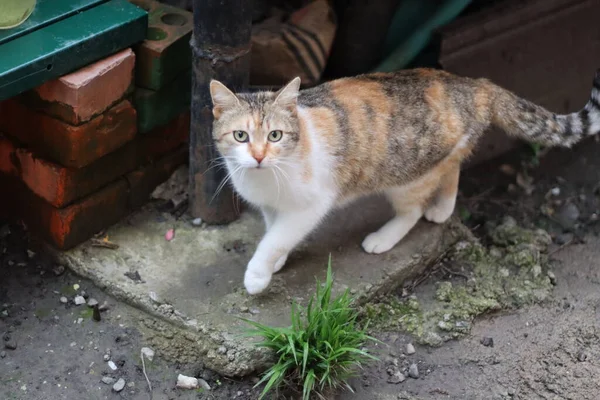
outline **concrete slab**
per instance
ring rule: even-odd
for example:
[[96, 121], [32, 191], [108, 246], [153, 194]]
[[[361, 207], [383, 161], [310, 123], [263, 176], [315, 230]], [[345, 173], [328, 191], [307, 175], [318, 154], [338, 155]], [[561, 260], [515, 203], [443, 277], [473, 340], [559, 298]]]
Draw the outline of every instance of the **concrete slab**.
[[[390, 208], [382, 198], [364, 200], [333, 215], [292, 255], [283, 270], [275, 276], [268, 291], [256, 297], [248, 296], [243, 287], [244, 268], [264, 230], [260, 217], [251, 211], [243, 213], [241, 219], [225, 227], [195, 227], [188, 221], [176, 220], [169, 215], [158, 213], [151, 204], [108, 231], [109, 240], [121, 246], [116, 250], [94, 247], [89, 243], [57, 256], [77, 273], [89, 279], [113, 295], [145, 311], [148, 316], [141, 321], [147, 335], [147, 341], [166, 358], [185, 362], [200, 363], [227, 376], [242, 376], [264, 368], [272, 355], [254, 347], [249, 339], [239, 336], [247, 326], [238, 318], [243, 317], [278, 326], [288, 326], [291, 299], [305, 303], [314, 291], [316, 277], [324, 281], [328, 256], [331, 251], [336, 291], [350, 288], [362, 302], [394, 289], [406, 279], [419, 273], [444, 252], [449, 246], [467, 235], [465, 228], [455, 220], [441, 226], [421, 221], [399, 246], [384, 255], [368, 255], [359, 247], [364, 235], [377, 228], [392, 215]], [[175, 239], [169, 242], [165, 240], [165, 233], [171, 228], [175, 229]]]

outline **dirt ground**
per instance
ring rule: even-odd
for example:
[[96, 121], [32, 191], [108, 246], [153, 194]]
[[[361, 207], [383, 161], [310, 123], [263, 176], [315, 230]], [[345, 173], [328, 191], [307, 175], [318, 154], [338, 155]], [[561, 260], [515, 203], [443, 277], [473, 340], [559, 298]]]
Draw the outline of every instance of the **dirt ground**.
[[[438, 348], [415, 346], [415, 354], [406, 354], [406, 346], [412, 338], [401, 332], [374, 332], [385, 343], [381, 348], [381, 362], [370, 365], [351, 383], [356, 393], [340, 393], [340, 399], [594, 399], [600, 391], [600, 245], [598, 217], [600, 213], [600, 145], [593, 138], [571, 150], [555, 150], [543, 156], [537, 166], [532, 150], [526, 147], [492, 163], [463, 173], [458, 211], [475, 235], [480, 236], [485, 223], [509, 214], [526, 227], [543, 227], [552, 235], [554, 243], [550, 249], [552, 268], [556, 277], [556, 285], [551, 299], [541, 304], [479, 318], [466, 338], [449, 342]], [[152, 362], [146, 362], [145, 369], [152, 386], [152, 397], [144, 374], [139, 352], [144, 345], [141, 333], [135, 328], [139, 313], [107, 296], [94, 286], [51, 263], [44, 255], [31, 253], [28, 236], [20, 227], [4, 225], [0, 222], [0, 333], [4, 338], [0, 350], [0, 398], [29, 400], [78, 399], [256, 399], [259, 393], [252, 388], [254, 379], [236, 382], [205, 370], [167, 363], [157, 354]], [[184, 391], [174, 388], [178, 373], [204, 378], [211, 387], [210, 391]], [[91, 308], [73, 303], [73, 295], [82, 291], [89, 297], [108, 305], [99, 322], [93, 320]], [[415, 363], [420, 377], [389, 384], [388, 367], [395, 364], [402, 370]], [[417, 296], [427, 292], [445, 272], [434, 273], [413, 290]], [[118, 393], [112, 389], [119, 377], [124, 379], [125, 387]], [[117, 369], [113, 371], [106, 360], [113, 361]], [[60, 302], [63, 296], [67, 298], [67, 305]]]

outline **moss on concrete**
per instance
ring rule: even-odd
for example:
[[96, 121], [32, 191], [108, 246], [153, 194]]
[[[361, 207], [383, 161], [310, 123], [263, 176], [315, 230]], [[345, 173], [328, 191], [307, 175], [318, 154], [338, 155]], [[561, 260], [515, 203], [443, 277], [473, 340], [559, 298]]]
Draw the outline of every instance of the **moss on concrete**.
[[366, 304], [363, 310], [365, 316], [371, 320], [371, 325], [379, 329], [399, 328], [413, 335], [419, 343], [437, 346], [448, 340], [460, 337], [469, 332], [475, 318], [484, 313], [492, 311], [517, 308], [545, 300], [551, 293], [553, 285], [551, 281], [552, 273], [547, 270], [547, 247], [552, 240], [545, 231], [524, 229], [518, 226], [512, 218], [506, 218], [500, 225], [487, 227], [486, 246], [477, 241], [463, 241], [454, 246], [446, 258], [433, 267], [445, 272], [444, 276], [452, 276], [451, 280], [439, 281], [428, 290], [423, 290], [424, 294], [420, 300], [413, 296], [406, 299], [392, 298], [381, 302]]

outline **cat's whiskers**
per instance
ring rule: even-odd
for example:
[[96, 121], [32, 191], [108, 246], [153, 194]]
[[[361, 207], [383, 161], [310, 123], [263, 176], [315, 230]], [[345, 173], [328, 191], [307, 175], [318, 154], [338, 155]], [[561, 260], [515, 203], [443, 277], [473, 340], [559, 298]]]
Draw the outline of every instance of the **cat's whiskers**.
[[234, 174], [236, 174], [239, 170], [243, 168], [241, 165], [235, 168], [232, 172], [228, 172], [227, 176], [225, 178], [217, 188], [209, 203], [210, 204], [211, 204], [213, 200], [217, 197], [226, 184], [230, 181]]

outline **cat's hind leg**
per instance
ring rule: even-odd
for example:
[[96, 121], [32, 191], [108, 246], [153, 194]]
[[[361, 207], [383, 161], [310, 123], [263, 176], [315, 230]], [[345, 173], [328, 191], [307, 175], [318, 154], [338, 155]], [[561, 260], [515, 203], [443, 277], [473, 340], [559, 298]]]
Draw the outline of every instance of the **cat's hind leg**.
[[419, 196], [407, 195], [406, 188], [393, 188], [386, 191], [386, 195], [396, 212], [396, 216], [390, 220], [377, 231], [367, 235], [362, 244], [363, 249], [368, 253], [379, 254], [387, 251], [394, 247], [414, 226], [423, 214], [421, 202]]
[[455, 164], [447, 173], [443, 175], [440, 181], [440, 185], [435, 195], [426, 209], [424, 213], [424, 216], [428, 221], [440, 224], [446, 222], [454, 212], [458, 190], [458, 186], [460, 171], [460, 166]]

